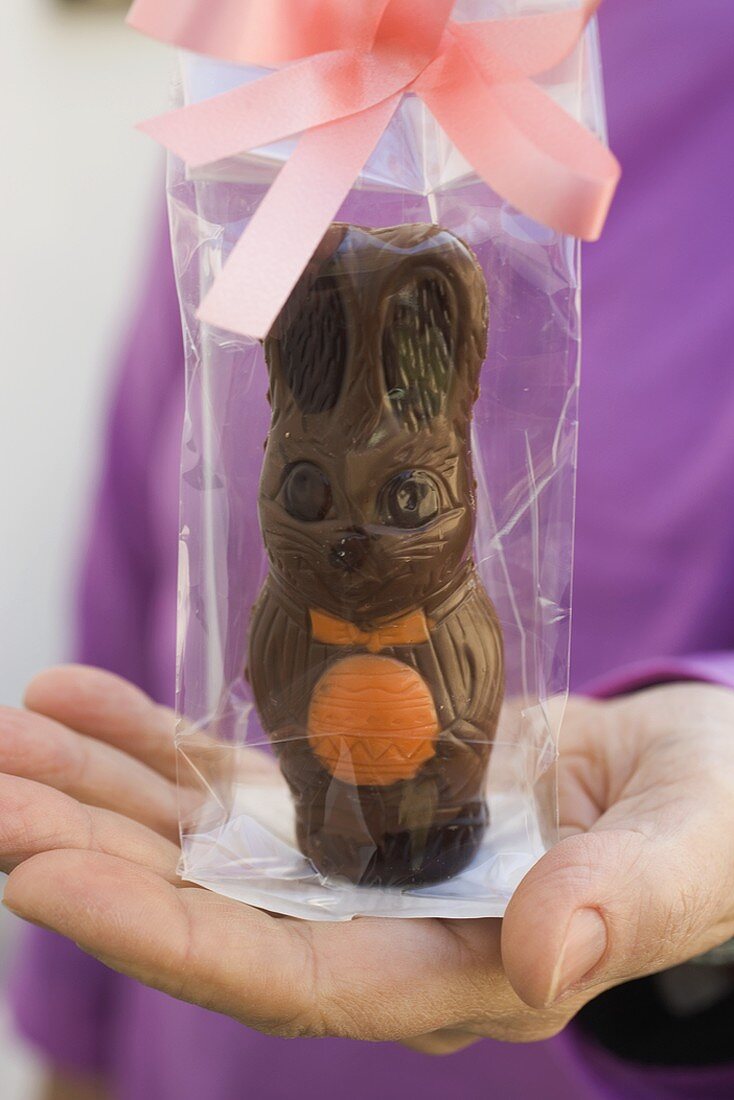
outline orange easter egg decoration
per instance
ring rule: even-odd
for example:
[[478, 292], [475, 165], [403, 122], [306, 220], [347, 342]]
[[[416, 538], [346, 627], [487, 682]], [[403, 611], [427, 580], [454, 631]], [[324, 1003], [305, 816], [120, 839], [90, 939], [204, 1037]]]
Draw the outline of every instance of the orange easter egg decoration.
[[440, 728], [431, 691], [419, 673], [409, 666], [392, 658], [363, 654], [344, 658], [330, 667], [316, 685], [311, 702], [308, 721], [308, 736], [313, 751], [327, 770], [337, 779], [358, 786], [385, 786], [414, 777], [422, 765], [433, 756]]

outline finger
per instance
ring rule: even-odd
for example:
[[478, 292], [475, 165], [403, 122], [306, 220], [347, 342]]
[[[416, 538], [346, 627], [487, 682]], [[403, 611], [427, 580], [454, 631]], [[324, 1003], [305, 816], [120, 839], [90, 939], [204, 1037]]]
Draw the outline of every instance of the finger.
[[6, 886], [5, 905], [19, 916], [73, 939], [79, 946], [115, 969], [168, 994], [234, 1017], [252, 1027], [284, 1035], [303, 1034], [313, 1009], [310, 980], [312, 968], [304, 938], [290, 933], [291, 924], [204, 890], [184, 886], [178, 889], [148, 869], [99, 852], [55, 851], [33, 857], [11, 873]]
[[110, 1100], [110, 1094], [104, 1082], [99, 1081], [88, 1072], [71, 1069], [50, 1067], [45, 1072], [44, 1091], [38, 1096], [44, 1100]]
[[174, 882], [179, 851], [175, 845], [142, 825], [109, 811], [83, 805], [64, 794], [42, 784], [6, 775], [0, 775], [0, 870], [8, 873], [27, 860], [43, 852], [68, 849], [92, 851], [114, 856], [139, 864]]
[[577, 994], [626, 981], [676, 965], [734, 935], [734, 790], [721, 800], [689, 780], [630, 798], [602, 816], [590, 832], [563, 839], [526, 876], [509, 905], [503, 926], [502, 955], [508, 977], [525, 1003], [538, 1008]]
[[[474, 929], [466, 936], [448, 935], [440, 921], [358, 921], [342, 924], [314, 924], [271, 916], [207, 891], [174, 887], [146, 871], [105, 855], [66, 851], [37, 856], [18, 867], [7, 882], [6, 904], [22, 917], [56, 930], [115, 968], [173, 996], [231, 1016], [251, 1027], [284, 1036], [331, 1034], [363, 1039], [392, 1040], [460, 1024], [468, 1015], [480, 1017], [495, 986], [501, 1003], [504, 985], [497, 970], [499, 922], [466, 922]], [[514, 1005], [520, 1000], [510, 991]]]
[[434, 1056], [441, 1056], [457, 1053], [475, 1044], [480, 1041], [480, 1037], [461, 1030], [444, 1029], [429, 1034], [402, 1041], [402, 1045], [417, 1052]]
[[172, 711], [156, 704], [141, 690], [114, 674], [80, 665], [71, 665], [48, 669], [33, 679], [26, 690], [24, 704], [30, 710], [50, 718], [81, 733], [106, 743], [136, 758], [172, 781], [176, 778], [176, 763], [174, 743], [175, 717]]
[[[560, 832], [563, 837], [590, 830], [602, 815], [608, 803], [609, 782], [605, 754], [599, 751], [599, 738], [596, 731], [599, 725], [599, 709], [602, 704], [572, 696], [565, 714], [562, 742], [557, 774], [558, 782], [558, 803]], [[619, 752], [614, 761], [619, 765]]]
[[53, 720], [28, 711], [0, 707], [0, 771], [51, 786], [86, 804], [114, 810], [144, 824], [170, 838], [177, 838], [178, 802], [175, 786], [145, 764], [112, 746], [75, 732]]
[[225, 784], [236, 776], [247, 782], [282, 782], [277, 763], [261, 751], [233, 745], [199, 729], [188, 730], [180, 740], [178, 755], [175, 748], [176, 715], [167, 708], [159, 706], [137, 688], [113, 674], [87, 667], [70, 665], [48, 670], [38, 675], [27, 688], [24, 703], [29, 710], [50, 718], [82, 734], [123, 751], [184, 788], [189, 787], [201, 790], [202, 786]]

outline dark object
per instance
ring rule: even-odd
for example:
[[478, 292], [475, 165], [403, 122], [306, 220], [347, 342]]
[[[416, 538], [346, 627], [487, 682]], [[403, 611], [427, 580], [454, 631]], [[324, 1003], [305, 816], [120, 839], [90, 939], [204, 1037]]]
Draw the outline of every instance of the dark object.
[[474, 523], [474, 484], [469, 447], [469, 426], [487, 341], [487, 293], [482, 271], [470, 250], [450, 232], [414, 224], [377, 231], [335, 224], [287, 304], [265, 344], [271, 384], [272, 420], [260, 488], [260, 521], [271, 570], [254, 612], [248, 670], [257, 706], [295, 800], [299, 846], [321, 872], [366, 884], [418, 884], [450, 878], [471, 862], [487, 824], [484, 780], [503, 695], [502, 637], [496, 614], [469, 555]]
[[726, 1065], [734, 1064], [734, 968], [731, 968], [730, 993], [697, 1010], [685, 1013], [674, 1011], [667, 998], [659, 975], [626, 983], [604, 993], [585, 1006], [576, 1018], [577, 1025], [586, 1036], [622, 1060], [645, 1065], [679, 1067]]

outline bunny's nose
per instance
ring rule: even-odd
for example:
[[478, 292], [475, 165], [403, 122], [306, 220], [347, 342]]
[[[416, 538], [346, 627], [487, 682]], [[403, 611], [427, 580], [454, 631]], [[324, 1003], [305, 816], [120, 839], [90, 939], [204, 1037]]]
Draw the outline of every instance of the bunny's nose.
[[343, 535], [333, 546], [330, 553], [330, 561], [333, 566], [348, 572], [354, 572], [363, 564], [369, 549], [370, 538], [366, 531], [360, 528], [354, 528]]

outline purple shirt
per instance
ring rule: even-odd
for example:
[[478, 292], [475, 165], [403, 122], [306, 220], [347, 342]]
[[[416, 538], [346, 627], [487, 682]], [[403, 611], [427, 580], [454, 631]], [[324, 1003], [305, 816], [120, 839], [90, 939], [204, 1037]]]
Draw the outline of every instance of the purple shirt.
[[[608, 0], [601, 16], [612, 142], [626, 171], [603, 241], [585, 253], [585, 344], [572, 673], [575, 687], [595, 681], [602, 691], [663, 678], [700, 677], [734, 685], [734, 367], [732, 194], [734, 186], [734, 4], [729, 0]], [[14, 1007], [20, 1030], [60, 1065], [104, 1073], [113, 1080], [117, 1100], [317, 1100], [348, 1095], [351, 1100], [397, 1100], [411, 1094], [425, 1100], [541, 1097], [545, 1100], [710, 1100], [734, 1097], [734, 1067], [694, 1071], [630, 1067], [585, 1043], [572, 1026], [560, 1038], [527, 1047], [485, 1042], [451, 1058], [431, 1059], [388, 1044], [362, 1044], [341, 1040], [280, 1040], [260, 1036], [225, 1018], [185, 1005], [112, 973], [55, 936], [35, 930], [28, 934], [14, 987]], [[174, 672], [178, 454], [183, 388], [181, 337], [167, 241], [161, 231], [120, 376], [80, 600], [80, 658], [116, 670], [141, 684], [162, 701], [171, 701]]]

